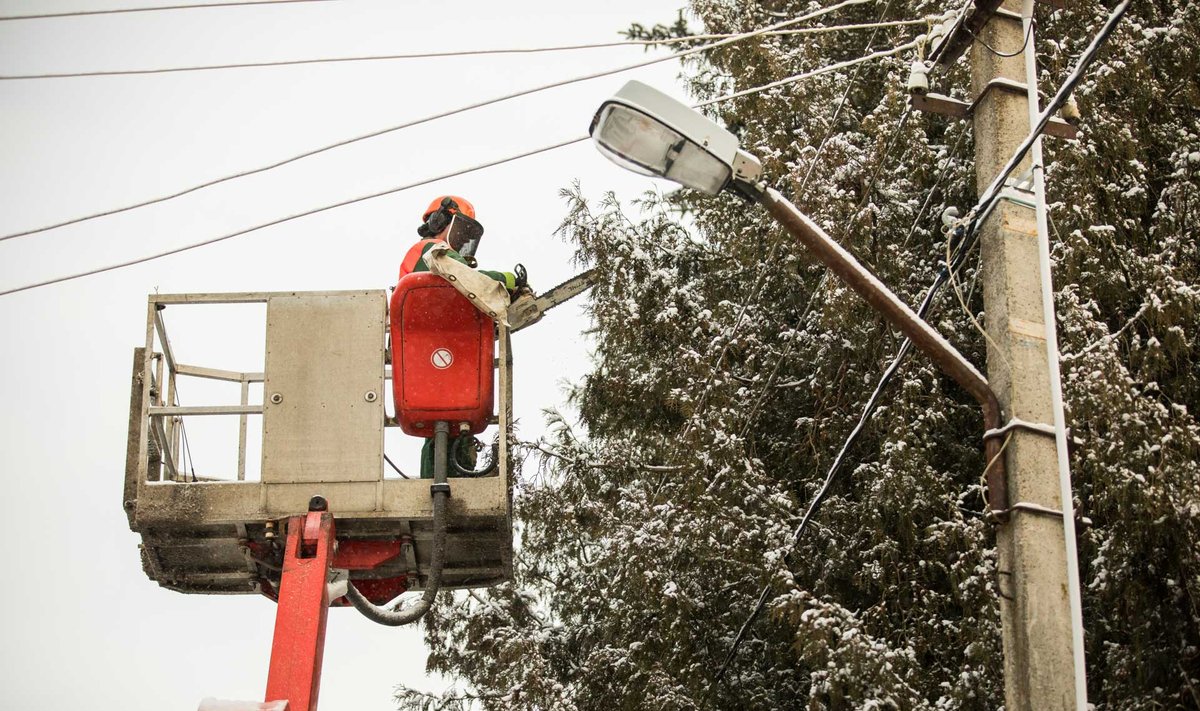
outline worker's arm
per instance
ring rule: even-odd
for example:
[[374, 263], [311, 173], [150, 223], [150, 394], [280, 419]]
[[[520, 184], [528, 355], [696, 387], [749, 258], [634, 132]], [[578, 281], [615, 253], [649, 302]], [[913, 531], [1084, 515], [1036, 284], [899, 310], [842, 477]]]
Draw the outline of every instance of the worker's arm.
[[[478, 272], [490, 278], [503, 284], [507, 290], [512, 291], [517, 288], [517, 281], [516, 276], [513, 272], [494, 271], [481, 269], [477, 269]], [[451, 248], [445, 252], [450, 258], [465, 265], [470, 266], [469, 262], [456, 251]], [[422, 251], [422, 260], [425, 254], [434, 246], [430, 244]]]
[[511, 272], [505, 272], [477, 269], [478, 272], [492, 279], [502, 283], [508, 291], [512, 291], [516, 289], [516, 276]]

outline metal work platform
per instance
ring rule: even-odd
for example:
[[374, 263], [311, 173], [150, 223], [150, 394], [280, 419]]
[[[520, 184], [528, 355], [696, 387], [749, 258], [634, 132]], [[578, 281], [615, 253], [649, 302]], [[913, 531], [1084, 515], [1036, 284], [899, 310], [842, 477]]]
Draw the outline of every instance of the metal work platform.
[[[134, 350], [124, 504], [131, 529], [142, 537], [141, 554], [145, 574], [164, 587], [188, 593], [277, 595], [285, 521], [306, 514], [313, 496], [323, 496], [336, 519], [337, 546], [350, 578], [365, 592], [374, 583], [399, 580], [405, 589], [422, 590], [429, 572], [433, 523], [429, 480], [384, 478], [384, 428], [395, 424], [384, 410], [389, 391], [387, 291], [359, 291], [156, 295], [149, 297], [145, 345]], [[491, 476], [452, 478], [444, 588], [488, 587], [511, 577], [511, 358], [508, 328], [498, 324], [498, 411], [493, 421], [500, 427], [498, 465]], [[179, 362], [168, 338], [164, 314], [216, 304], [267, 304], [264, 372], [238, 372]], [[192, 476], [181, 465], [181, 419], [202, 416], [239, 418], [237, 469], [220, 478]], [[179, 405], [176, 388], [183, 377], [239, 383], [242, 401], [235, 405]], [[248, 417], [262, 418], [261, 473], [257, 481], [246, 479]], [[262, 403], [248, 403], [251, 387], [261, 383]]]

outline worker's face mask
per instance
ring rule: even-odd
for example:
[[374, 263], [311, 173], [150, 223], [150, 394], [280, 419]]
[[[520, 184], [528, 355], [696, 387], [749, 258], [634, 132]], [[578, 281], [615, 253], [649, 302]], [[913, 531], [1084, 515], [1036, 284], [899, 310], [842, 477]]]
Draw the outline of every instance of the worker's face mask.
[[451, 219], [446, 234], [446, 239], [450, 247], [465, 257], [474, 257], [484, 232], [483, 226], [475, 220], [462, 214], [454, 214]]

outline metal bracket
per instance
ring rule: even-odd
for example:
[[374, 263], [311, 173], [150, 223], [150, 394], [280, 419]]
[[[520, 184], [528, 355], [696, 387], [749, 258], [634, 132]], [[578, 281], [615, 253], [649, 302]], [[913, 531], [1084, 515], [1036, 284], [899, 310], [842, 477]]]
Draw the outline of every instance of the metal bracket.
[[[1003, 78], [994, 78], [973, 101], [969, 103], [937, 93], [912, 93], [910, 97], [914, 108], [919, 111], [938, 114], [962, 120], [971, 118], [976, 107], [991, 89], [1010, 91], [1026, 96], [1028, 87], [1022, 83]], [[1044, 129], [1044, 135], [1071, 140], [1077, 138], [1078, 131], [1076, 126], [1058, 117], [1052, 117]]]
[[435, 483], [430, 486], [431, 495], [439, 493], [444, 493], [449, 495], [451, 490], [449, 483]]
[[1036, 504], [1027, 502], [1019, 502], [1010, 506], [1006, 512], [1019, 511], [1025, 511], [1030, 513], [1058, 518], [1065, 518], [1064, 511], [1053, 509]]
[[[1017, 186], [1009, 185], [1001, 189], [995, 202], [1006, 201], [1013, 203], [1032, 209], [1036, 209], [1036, 205], [1035, 198], [1027, 191]], [[985, 220], [987, 215], [986, 211], [979, 221]]]
[[987, 95], [994, 89], [1008, 91], [1023, 97], [1028, 96], [1028, 86], [1024, 83], [1019, 82], [1003, 77], [996, 77], [991, 80], [969, 105], [968, 113], [973, 114], [975, 110]]
[[331, 568], [328, 580], [326, 584], [327, 598], [330, 602], [334, 601], [346, 595], [349, 583], [349, 570], [343, 569]]
[[1013, 20], [1021, 23], [1024, 19], [1020, 13], [1008, 10], [1002, 7], [999, 7], [991, 13], [993, 18], [1003, 18]]
[[996, 574], [996, 590], [998, 595], [1002, 598], [1009, 601], [1015, 601], [1015, 596], [1004, 592], [1002, 588], [1001, 581], [1004, 577], [1008, 577], [1011, 587], [1012, 583], [1013, 573], [1010, 571], [1006, 571], [997, 569]]
[[1056, 437], [1057, 433], [1054, 426], [1048, 424], [1027, 422], [1019, 418], [1013, 417], [1003, 426], [985, 431], [983, 437], [985, 441], [992, 438], [1002, 436], [1015, 429], [1021, 429], [1030, 432], [1044, 435], [1052, 437]]

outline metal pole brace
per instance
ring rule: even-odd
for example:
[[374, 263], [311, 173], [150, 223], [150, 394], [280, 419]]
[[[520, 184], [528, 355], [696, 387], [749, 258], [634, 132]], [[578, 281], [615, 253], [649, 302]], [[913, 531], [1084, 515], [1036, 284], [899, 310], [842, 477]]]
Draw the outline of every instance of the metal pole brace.
[[451, 490], [449, 482], [445, 482], [441, 483], [437, 483], [431, 484], [430, 488], [431, 496], [438, 493], [443, 493], [450, 495]]
[[973, 115], [977, 107], [993, 89], [1008, 91], [1023, 97], [1028, 97], [1028, 88], [1027, 84], [1003, 77], [997, 77], [990, 80], [984, 88], [969, 105], [968, 111], [968, 115]]
[[[985, 431], [984, 436], [985, 441], [998, 437], [1002, 437], [1017, 429], [1048, 437], [1057, 438], [1057, 433], [1054, 426], [1042, 423], [1035, 423], [1026, 421], [1013, 417], [1003, 426]], [[1063, 511], [1028, 502], [1017, 502], [1004, 509], [989, 511], [995, 518], [997, 523], [1004, 523], [1011, 512], [1020, 511], [1062, 519], [1065, 515]]]
[[1013, 417], [1003, 426], [985, 431], [983, 437], [985, 442], [989, 439], [1002, 436], [1015, 429], [1019, 429], [1034, 433], [1052, 437], [1056, 437], [1057, 433], [1055, 427], [1047, 424], [1027, 422], [1019, 418]]
[[[976, 98], [970, 103], [932, 92], [912, 92], [910, 97], [914, 108], [920, 111], [938, 114], [961, 120], [968, 119], [972, 117], [977, 106], [989, 92], [994, 89], [1016, 93], [1027, 97], [1027, 84], [1004, 78], [995, 78], [990, 81]], [[1075, 139], [1078, 135], [1077, 127], [1059, 117], [1052, 117], [1044, 129], [1045, 135], [1066, 139]]]
[[1015, 511], [1021, 511], [1062, 519], [1065, 515], [1063, 511], [1042, 506], [1041, 505], [1028, 502], [1019, 502], [1010, 506], [1005, 512], [1008, 513]]

